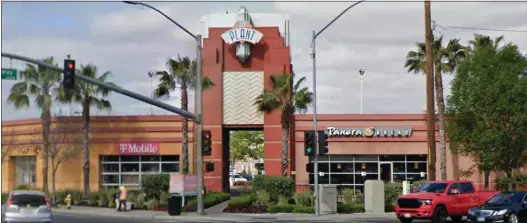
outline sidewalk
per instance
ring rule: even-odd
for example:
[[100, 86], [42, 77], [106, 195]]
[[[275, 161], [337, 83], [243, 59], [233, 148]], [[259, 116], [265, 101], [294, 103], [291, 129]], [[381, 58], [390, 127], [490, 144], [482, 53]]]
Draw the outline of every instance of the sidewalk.
[[299, 221], [343, 221], [352, 220], [356, 221], [360, 220], [391, 219], [395, 219], [395, 215], [392, 213], [383, 213], [379, 214], [367, 213], [343, 214], [333, 214], [317, 216], [313, 214], [291, 214], [287, 213], [269, 214], [246, 214], [224, 213], [210, 213], [206, 211], [207, 215], [200, 216], [195, 213], [187, 213], [183, 212], [181, 216], [169, 216], [167, 212], [142, 210], [134, 210], [126, 212], [118, 212], [114, 209], [107, 208], [85, 207], [75, 206], [68, 210], [64, 206], [60, 206], [53, 209], [54, 213], [88, 215], [95, 216], [128, 217], [126, 218], [141, 219], [171, 220], [190, 221], [194, 221], [198, 222], [205, 221], [238, 221], [240, 222], [258, 220], [265, 220], [286, 221], [290, 220]]

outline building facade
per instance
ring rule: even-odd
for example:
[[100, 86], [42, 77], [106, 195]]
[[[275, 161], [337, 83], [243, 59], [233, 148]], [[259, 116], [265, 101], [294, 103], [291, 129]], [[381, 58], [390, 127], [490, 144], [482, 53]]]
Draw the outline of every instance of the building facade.
[[[319, 171], [324, 173], [319, 179], [321, 184], [330, 184], [362, 190], [364, 181], [370, 179], [376, 179], [391, 182], [426, 179], [428, 154], [426, 139], [426, 120], [424, 114], [361, 115], [357, 114], [343, 114], [335, 115], [321, 114], [318, 119], [318, 129], [328, 131], [329, 135], [329, 154], [320, 157]], [[132, 188], [140, 187], [141, 176], [158, 173], [179, 173], [182, 168], [181, 120], [179, 116], [93, 116], [91, 120], [90, 143], [90, 188], [95, 191], [102, 187], [125, 185]], [[39, 118], [30, 120], [8, 121], [2, 122], [2, 185], [2, 192], [10, 191], [19, 185], [42, 186], [42, 156], [41, 123]], [[304, 153], [304, 131], [312, 130], [312, 115], [295, 115], [294, 134], [291, 138], [292, 146], [290, 173], [299, 189], [313, 184], [313, 170], [307, 167], [312, 161]], [[58, 166], [56, 176], [56, 189], [81, 189], [83, 180], [82, 152]], [[473, 166], [471, 160], [447, 151], [447, 179], [458, 179], [460, 170], [465, 170]], [[53, 118], [50, 144], [75, 143], [82, 149], [80, 128], [75, 131], [68, 131], [69, 135], [76, 136], [76, 143], [69, 139], [54, 142], [53, 134], [64, 128], [60, 124], [59, 118]], [[280, 164], [273, 157], [271, 163], [264, 158], [264, 171], [266, 175], [279, 175]], [[195, 157], [193, 127], [190, 122], [189, 141], [189, 157]], [[213, 182], [206, 180], [206, 187], [211, 190], [219, 191], [224, 190], [220, 182]], [[470, 179], [482, 187], [483, 176], [477, 172]], [[272, 143], [278, 140], [267, 131], [265, 135], [265, 143]], [[206, 176], [219, 176], [222, 170], [216, 167], [214, 172], [206, 173]], [[80, 117], [69, 117], [63, 120], [81, 123]], [[219, 136], [213, 134], [213, 142], [226, 144]], [[191, 173], [195, 173], [194, 159], [189, 159]], [[270, 148], [278, 151], [263, 151], [268, 154], [279, 153], [281, 148]], [[440, 178], [438, 161], [436, 179]], [[229, 163], [220, 157], [218, 161]], [[211, 161], [210, 157], [205, 157], [206, 162]], [[493, 174], [491, 182], [497, 177]], [[439, 161], [439, 150], [437, 156]]]
[[[89, 152], [90, 162], [90, 186], [91, 190], [97, 190], [101, 187], [125, 185], [132, 188], [139, 187], [142, 176], [148, 174], [178, 172], [182, 169], [181, 156], [182, 138], [180, 116], [93, 116], [91, 120]], [[41, 119], [32, 119], [30, 120], [6, 121], [2, 122], [2, 192], [9, 191], [20, 185], [27, 185], [42, 187], [43, 178], [42, 139]], [[81, 117], [54, 117], [52, 121], [52, 126], [50, 136], [50, 150], [56, 154], [57, 159], [64, 157], [62, 153], [67, 150], [81, 150], [62, 162], [56, 170], [56, 189], [81, 189], [83, 185], [83, 163]], [[192, 157], [194, 152], [194, 143], [189, 143], [189, 155]], [[50, 161], [50, 167], [48, 175], [51, 183], [52, 163], [58, 163]], [[193, 142], [193, 132], [189, 131], [189, 142]], [[191, 169], [193, 165], [193, 159], [189, 159]], [[193, 124], [189, 122], [189, 129], [193, 128]], [[76, 128], [72, 128], [71, 123], [75, 123]], [[66, 121], [70, 126], [63, 126]]]

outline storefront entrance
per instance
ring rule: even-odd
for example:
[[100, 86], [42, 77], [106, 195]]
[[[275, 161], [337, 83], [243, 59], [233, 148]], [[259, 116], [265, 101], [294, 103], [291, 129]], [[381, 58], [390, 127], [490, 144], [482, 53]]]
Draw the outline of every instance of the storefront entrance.
[[393, 162], [379, 162], [379, 180], [383, 180], [386, 183], [393, 182]]

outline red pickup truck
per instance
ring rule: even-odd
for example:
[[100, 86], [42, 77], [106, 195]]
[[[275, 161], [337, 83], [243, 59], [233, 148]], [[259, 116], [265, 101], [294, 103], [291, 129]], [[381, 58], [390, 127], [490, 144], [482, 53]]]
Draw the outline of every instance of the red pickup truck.
[[462, 217], [467, 215], [469, 209], [483, 204], [489, 199], [500, 192], [488, 192], [476, 191], [474, 185], [469, 181], [432, 181], [423, 184], [409, 194], [403, 195], [399, 197], [395, 206], [395, 214], [402, 223], [410, 223], [415, 219], [424, 219], [431, 220], [435, 223], [445, 223], [448, 216], [455, 222], [461, 221]]

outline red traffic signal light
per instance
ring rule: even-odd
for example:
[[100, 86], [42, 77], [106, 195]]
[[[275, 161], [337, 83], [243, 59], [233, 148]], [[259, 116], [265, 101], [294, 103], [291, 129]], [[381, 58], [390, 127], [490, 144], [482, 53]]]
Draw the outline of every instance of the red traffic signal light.
[[69, 68], [67, 69], [74, 69], [74, 65], [71, 63], [69, 63], [67, 67]]

